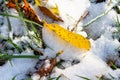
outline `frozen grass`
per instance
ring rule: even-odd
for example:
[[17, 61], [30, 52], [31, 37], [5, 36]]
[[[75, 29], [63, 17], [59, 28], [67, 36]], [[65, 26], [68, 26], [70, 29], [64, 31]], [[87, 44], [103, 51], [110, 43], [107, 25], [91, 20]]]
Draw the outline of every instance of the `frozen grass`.
[[39, 56], [35, 55], [15, 55], [3, 54], [0, 53], [0, 59], [7, 60], [9, 60], [13, 58], [32, 58], [39, 59]]
[[[79, 57], [83, 57], [79, 59], [83, 61], [79, 63], [74, 66], [70, 66], [68, 69], [61, 71], [60, 72], [66, 74], [64, 75], [68, 77], [68, 78], [74, 75], [70, 72], [73, 71], [73, 73], [77, 73], [78, 69], [80, 71], [82, 71], [79, 73], [83, 75], [79, 75], [79, 74], [75, 77], [73, 78], [75, 79], [90, 80], [89, 77], [91, 77], [89, 74], [90, 73], [95, 74], [94, 71], [97, 72], [98, 70], [98, 73], [102, 74], [102, 71], [104, 75], [104, 73], [105, 69], [106, 71], [107, 69], [109, 74], [109, 70], [112, 71], [105, 63], [106, 62], [102, 60], [99, 58], [103, 58], [103, 56], [101, 57], [96, 57], [94, 54], [96, 53], [92, 53], [92, 55], [86, 54], [86, 52], [84, 56], [84, 54], [81, 56]], [[21, 19], [21, 20], [24, 24], [24, 25], [26, 28], [28, 35], [27, 35], [32, 41], [34, 37], [35, 41], [36, 40], [35, 44], [37, 44], [41, 42], [41, 38], [40, 38], [36, 28], [34, 25], [36, 25], [40, 27], [44, 27], [43, 26], [37, 23], [24, 18], [22, 14], [19, 9], [19, 13], [18, 11], [19, 16], [15, 16], [7, 13], [4, 13], [0, 12], [0, 15], [8, 17], [7, 18], [8, 23], [10, 32], [12, 30], [10, 30], [12, 26], [11, 25], [9, 18], [10, 17], [14, 18]], [[1, 59], [5, 59], [20, 58], [20, 59], [23, 58], [33, 58], [38, 59], [39, 57], [40, 56], [30, 55], [13, 55], [5, 54], [1, 54], [0, 57]], [[82, 26], [88, 27], [86, 26], [88, 26], [94, 22], [97, 22], [98, 18], [99, 19], [108, 13], [113, 7], [112, 5], [112, 7], [103, 13], [99, 15], [95, 18], [91, 20], [89, 21], [91, 22], [89, 22]], [[100, 54], [107, 56], [107, 55], [105, 55], [106, 52], [105, 51], [104, 53], [105, 49], [107, 50], [110, 50], [108, 46], [112, 46], [111, 45], [105, 46], [108, 48], [103, 49], [104, 50], [100, 50], [103, 48], [100, 47], [104, 47], [105, 43], [103, 43], [103, 46], [96, 48], [95, 48], [97, 53]], [[5, 39], [10, 43], [20, 52], [24, 51], [16, 44], [11, 40], [13, 39], [7, 39], [9, 38]], [[106, 44], [108, 42], [110, 45], [110, 41], [114, 41], [112, 40], [108, 40], [108, 36], [106, 37], [103, 35], [105, 38], [102, 39], [102, 37], [97, 39], [99, 40], [97, 41], [96, 39], [96, 43], [93, 44], [100, 43], [100, 41], [102, 45], [101, 39], [102, 40], [106, 40]], [[34, 33], [31, 37], [31, 35], [29, 35], [29, 31], [27, 27], [26, 22], [30, 23], [30, 27], [31, 26]], [[54, 77], [56, 78], [51, 78], [48, 80], [60, 80], [58, 79], [62, 76], [59, 76], [57, 74], [57, 77], [53, 76]], [[120, 23], [118, 18], [116, 22], [116, 23], [119, 28], [118, 27], [118, 31], [120, 28]], [[50, 51], [46, 51], [48, 55], [47, 56], [51, 55], [53, 58], [52, 52], [55, 52], [51, 50], [51, 53]], [[116, 65], [111, 62], [110, 64], [116, 69], [118, 69]], [[113, 74], [111, 74], [109, 75], [111, 79], [115, 79]], [[105, 78], [101, 76], [102, 77], [99, 76], [99, 80], [103, 80]], [[67, 51], [67, 53], [71, 53], [75, 53], [75, 52], [71, 50], [72, 51]], [[17, 79], [16, 77], [18, 76], [14, 76], [12, 79], [12, 80], [16, 80]], [[25, 79], [28, 80], [32, 80], [31, 78], [27, 78], [29, 79]], [[54, 56], [56, 56], [60, 55], [59, 53]], [[117, 47], [113, 45], [113, 48], [115, 48]], [[97, 78], [94, 78], [93, 75], [92, 78], [95, 79]], [[96, 62], [100, 63], [98, 65]], [[102, 67], [98, 66], [99, 65], [103, 66]], [[111, 53], [107, 54], [110, 55], [113, 53], [109, 54]], [[91, 66], [92, 67], [87, 67], [87, 66]], [[113, 51], [111, 50], [111, 52], [115, 52]], [[70, 54], [68, 54], [69, 57]], [[100, 69], [100, 71], [99, 70], [96, 69]], [[86, 74], [87, 76], [87, 77], [85, 76]], [[53, 40], [52, 42], [54, 43]], [[95, 63], [97, 64], [96, 66]], [[119, 31], [117, 32], [119, 33]], [[49, 41], [48, 43], [50, 43]], [[112, 44], [114, 44], [113, 42]], [[70, 50], [69, 48], [68, 50]], [[66, 54], [65, 56], [67, 56]], [[59, 70], [57, 71], [59, 72]], [[83, 73], [81, 72], [83, 71]], [[99, 48], [101, 49], [98, 49]], [[45, 50], [44, 51], [45, 53]], [[64, 58], [64, 55], [63, 56]], [[80, 69], [81, 68], [83, 69]], [[87, 69], [89, 70], [86, 70]], [[66, 71], [68, 72], [65, 72]], [[88, 75], [87, 73], [88, 72]], [[71, 75], [68, 75], [69, 74]]]
[[104, 12], [93, 19], [91, 20], [87, 23], [83, 25], [83, 29], [90, 25], [91, 24], [99, 19], [104, 16], [110, 11], [111, 11], [112, 8], [117, 5], [118, 4], [111, 6], [109, 9]]
[[[38, 41], [39, 44], [41, 41], [36, 29], [33, 24], [40, 26], [42, 26], [37, 23], [24, 18], [23, 19], [23, 15], [19, 8], [17, 4], [16, 4], [18, 8], [18, 12], [19, 16], [16, 16], [8, 14], [6, 6], [4, 7], [5, 9], [5, 14], [4, 12], [0, 12], [0, 15], [5, 16], [6, 16], [8, 24], [9, 34], [10, 34], [12, 27], [11, 29], [12, 25], [11, 27], [11, 21], [10, 23], [9, 17], [17, 18], [21, 19], [21, 20], [26, 28], [27, 34], [28, 32], [28, 37], [32, 39], [34, 39], [31, 37], [35, 37], [33, 38], [37, 40], [35, 41]], [[10, 60], [14, 58], [30, 58], [33, 59], [31, 58], [35, 59], [39, 59], [39, 55], [14, 55], [4, 54], [0, 53], [0, 60], [6, 60], [4, 61], [9, 60]], [[0, 38], [5, 40], [9, 43], [13, 45], [15, 49], [16, 48], [20, 53], [23, 51], [21, 47], [20, 47], [16, 44], [14, 43], [12, 37], [11, 36], [7, 36], [9, 37], [7, 38], [1, 35]], [[30, 36], [27, 24], [26, 23], [26, 22], [30, 23], [32, 27], [34, 34], [33, 36], [31, 36]], [[12, 78], [12, 80], [16, 80], [15, 79], [16, 76]]]

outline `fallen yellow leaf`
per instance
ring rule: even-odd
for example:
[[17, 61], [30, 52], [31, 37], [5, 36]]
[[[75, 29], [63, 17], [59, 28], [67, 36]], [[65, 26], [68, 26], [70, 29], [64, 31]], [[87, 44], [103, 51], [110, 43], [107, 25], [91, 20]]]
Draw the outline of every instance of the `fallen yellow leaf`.
[[65, 29], [59, 25], [54, 23], [48, 24], [48, 23], [44, 21], [44, 24], [43, 22], [44, 27], [46, 27], [52, 31], [61, 38], [69, 43], [74, 46], [84, 50], [88, 50], [86, 51], [90, 50], [91, 44], [90, 46], [90, 41], [84, 37], [82, 35], [71, 32]]

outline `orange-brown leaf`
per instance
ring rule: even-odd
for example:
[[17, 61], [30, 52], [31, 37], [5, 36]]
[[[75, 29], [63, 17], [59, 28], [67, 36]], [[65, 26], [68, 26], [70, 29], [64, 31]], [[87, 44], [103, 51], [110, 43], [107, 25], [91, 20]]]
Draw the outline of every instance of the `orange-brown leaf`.
[[[29, 3], [25, 0], [21, 0], [24, 2], [24, 6], [22, 6], [22, 5], [18, 3], [18, 0], [16, 1], [18, 5], [18, 6], [23, 14], [24, 16], [25, 17], [30, 20], [31, 20], [40, 24], [42, 24], [41, 20], [39, 19], [34, 10], [30, 7]], [[15, 2], [13, 0], [9, 0], [8, 4], [7, 5], [8, 8], [13, 8], [17, 10], [18, 12], [18, 9]]]
[[[16, 4], [14, 0], [9, 0], [8, 4], [5, 5], [9, 8], [13, 8], [17, 10], [18, 10]], [[23, 8], [22, 7], [19, 3], [18, 5], [18, 0], [16, 0], [17, 3], [19, 8]]]

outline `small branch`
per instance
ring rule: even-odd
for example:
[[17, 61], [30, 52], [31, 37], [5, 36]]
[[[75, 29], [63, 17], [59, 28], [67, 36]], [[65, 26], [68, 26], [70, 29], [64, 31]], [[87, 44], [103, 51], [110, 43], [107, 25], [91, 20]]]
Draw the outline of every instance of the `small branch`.
[[89, 13], [90, 12], [86, 11], [84, 13], [77, 22], [74, 28], [73, 26], [73, 29], [70, 30], [73, 32], [75, 30], [80, 22], [81, 21], [85, 18], [86, 18], [86, 17]]

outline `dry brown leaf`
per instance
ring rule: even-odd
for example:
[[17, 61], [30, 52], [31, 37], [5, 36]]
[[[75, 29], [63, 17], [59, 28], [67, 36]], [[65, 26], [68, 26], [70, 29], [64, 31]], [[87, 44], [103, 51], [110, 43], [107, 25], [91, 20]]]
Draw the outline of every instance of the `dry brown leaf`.
[[39, 70], [34, 73], [36, 73], [40, 75], [40, 77], [46, 76], [50, 74], [57, 63], [56, 57], [52, 59], [48, 59], [46, 60], [50, 60], [50, 67], [46, 69], [45, 66], [45, 62], [43, 63]]
[[[18, 10], [18, 9], [14, 0], [9, 0], [8, 4], [5, 5], [9, 8], [13, 8], [17, 10]], [[18, 4], [19, 3], [18, 0], [16, 0], [17, 3], [19, 8], [22, 8], [22, 5]]]
[[43, 6], [38, 6], [41, 12], [44, 12], [42, 13], [57, 21], [65, 22], [59, 17], [60, 16], [55, 15], [52, 11], [47, 8]]
[[[24, 6], [22, 6], [22, 5], [18, 3], [18, 0], [16, 0], [17, 3], [19, 8], [20, 8], [20, 9], [24, 16], [25, 17], [30, 20], [31, 20], [40, 24], [42, 24], [41, 20], [39, 19], [34, 10], [30, 7], [29, 3], [25, 0], [20, 0], [24, 2]], [[15, 0], [9, 0], [8, 4], [7, 5], [8, 8], [13, 8], [17, 10], [18, 12], [18, 9], [15, 2], [13, 1]]]

